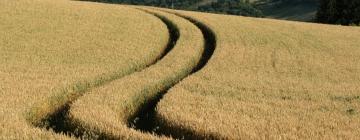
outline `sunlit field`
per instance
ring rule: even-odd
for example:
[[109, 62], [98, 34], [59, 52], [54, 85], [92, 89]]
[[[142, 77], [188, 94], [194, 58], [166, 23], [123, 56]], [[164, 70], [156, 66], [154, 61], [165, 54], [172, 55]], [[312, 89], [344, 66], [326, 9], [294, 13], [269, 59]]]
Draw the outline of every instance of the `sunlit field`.
[[360, 44], [360, 28], [257, 18], [172, 10], [150, 7], [63, 0], [0, 0], [0, 139], [356, 139], [360, 137]]
[[[34, 127], [28, 119], [35, 122], [42, 117], [47, 115], [46, 113], [54, 111], [69, 98], [72, 91], [82, 90], [131, 73], [155, 62], [161, 55], [167, 44], [169, 35], [166, 25], [158, 18], [135, 9], [122, 6], [108, 5], [69, 1], [37, 0], [1, 0], [0, 5], [0, 104], [0, 139], [37, 139], [68, 138], [65, 136], [56, 134], [47, 130]], [[32, 107], [38, 109], [36, 113], [29, 113]]]
[[360, 28], [339, 26], [325, 25], [296, 22], [228, 16], [186, 12], [178, 12], [184, 15], [192, 17], [202, 22], [214, 30], [218, 44], [214, 54], [207, 65], [199, 72], [190, 76], [171, 89], [160, 102], [158, 106], [158, 116], [160, 120], [165, 120], [164, 124], [176, 129], [183, 128], [191, 132], [190, 137], [216, 139], [320, 139], [357, 139], [360, 135], [360, 121], [359, 117], [360, 101], [360, 37]]

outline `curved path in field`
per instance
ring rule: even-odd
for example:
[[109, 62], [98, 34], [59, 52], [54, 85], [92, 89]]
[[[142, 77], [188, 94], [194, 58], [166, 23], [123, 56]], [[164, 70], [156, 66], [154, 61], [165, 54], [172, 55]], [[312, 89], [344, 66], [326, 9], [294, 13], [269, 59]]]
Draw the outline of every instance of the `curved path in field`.
[[[181, 126], [177, 126], [169, 123], [157, 113], [155, 109], [157, 104], [160, 102], [160, 98], [153, 107], [152, 109], [145, 113], [141, 114], [140, 118], [140, 122], [138, 124], [136, 129], [147, 132], [154, 133], [160, 136], [163, 135], [171, 137], [177, 139], [207, 139], [212, 138], [216, 139], [216, 137], [203, 137], [202, 135], [198, 135], [196, 132], [191, 130], [192, 129], [185, 128]], [[183, 18], [189, 21], [200, 29], [204, 37], [205, 41], [205, 49], [200, 62], [195, 68], [191, 74], [196, 72], [202, 69], [207, 63], [211, 58], [214, 52], [217, 45], [216, 36], [213, 30], [203, 23], [193, 18], [179, 13], [174, 11], [170, 10], [163, 9], [162, 11], [170, 13]], [[148, 128], [149, 124], [146, 122], [154, 122], [150, 126], [151, 129]]]
[[[155, 64], [142, 71], [125, 77], [111, 83], [91, 92], [75, 102], [71, 107], [69, 116], [72, 123], [83, 133], [81, 135], [91, 139], [169, 139], [169, 137], [163, 136], [157, 136], [150, 133], [144, 133], [133, 128], [138, 128], [137, 122], [146, 117], [143, 116], [154, 110], [154, 106], [161, 97], [167, 90], [192, 73], [202, 68], [210, 57], [215, 47], [215, 43], [205, 39], [205, 35], [200, 28], [187, 19], [165, 12], [148, 8], [142, 8], [140, 9], [151, 13], [159, 17], [167, 20], [177, 27], [180, 33], [179, 39], [176, 44], [173, 50], [161, 60]], [[152, 127], [147, 129], [151, 131]]]
[[[26, 119], [33, 125], [37, 127], [41, 127], [52, 130], [57, 133], [66, 133], [72, 135], [75, 128], [69, 125], [69, 122], [67, 117], [69, 113], [70, 105], [82, 96], [87, 92], [121, 78], [137, 71], [129, 71], [128, 73], [120, 74], [116, 72], [98, 78], [91, 81], [86, 81], [72, 86], [70, 90], [64, 90], [59, 93], [60, 96], [67, 96], [62, 98], [55, 96], [59, 94], [57, 94], [53, 97], [48, 99], [43, 103], [37, 104], [29, 110], [29, 114]], [[165, 56], [172, 50], [176, 43], [179, 37], [179, 33], [178, 29], [169, 22], [163, 18], [158, 18], [165, 24], [168, 29], [169, 33], [169, 40], [162, 53], [159, 58], [149, 64], [147, 67], [149, 67], [154, 64]]]
[[[143, 108], [142, 112], [141, 112], [129, 122], [129, 126], [137, 130], [144, 132], [150, 133], [154, 133], [159, 136], [166, 136], [171, 137], [177, 139], [207, 139], [199, 135], [189, 129], [178, 126], [171, 126], [162, 118], [156, 113], [156, 107], [157, 105], [163, 97], [163, 96], [168, 91], [162, 93], [159, 97], [149, 103], [149, 105], [144, 107]], [[178, 13], [171, 10], [157, 9], [165, 12], [170, 13], [185, 19], [189, 21], [200, 29], [204, 37], [205, 45], [204, 43], [205, 48], [200, 61], [198, 64], [188, 76], [202, 69], [207, 63], [210, 59], [214, 52], [216, 47], [216, 36], [214, 32], [206, 25], [192, 18]]]
[[[170, 139], [170, 137], [181, 138], [183, 133], [189, 133], [185, 130], [168, 126], [156, 122], [160, 122], [154, 117], [156, 104], [161, 100], [162, 95], [181, 80], [204, 67], [214, 52], [216, 44], [215, 34], [203, 24], [193, 19], [187, 17], [150, 8], [136, 7], [138, 9], [153, 15], [161, 19], [168, 27], [170, 34], [170, 40], [163, 56], [154, 64], [138, 72], [119, 78], [107, 81], [92, 88], [81, 90], [84, 94], [75, 98], [71, 98], [52, 112], [49, 112], [45, 115], [38, 115], [42, 108], [33, 108], [32, 111], [36, 119], [29, 119], [32, 124], [39, 127], [45, 127], [53, 130], [58, 133], [64, 133], [78, 138], [89, 139]], [[159, 124], [170, 129], [166, 132], [161, 129], [156, 129]]]

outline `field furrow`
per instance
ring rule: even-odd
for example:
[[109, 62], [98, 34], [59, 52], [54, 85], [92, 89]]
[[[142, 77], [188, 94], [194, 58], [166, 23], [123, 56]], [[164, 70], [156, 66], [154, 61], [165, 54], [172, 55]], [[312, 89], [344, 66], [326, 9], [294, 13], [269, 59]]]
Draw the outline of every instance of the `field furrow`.
[[151, 13], [158, 17], [163, 19], [168, 22], [179, 31], [179, 38], [171, 52], [155, 64], [141, 71], [135, 73], [91, 91], [89, 93], [75, 101], [70, 107], [69, 121], [78, 129], [79, 134], [76, 134], [82, 138], [99, 139], [168, 139], [168, 137], [160, 136], [156, 136], [149, 133], [143, 133], [132, 128], [131, 124], [139, 118], [143, 117], [138, 115], [148, 112], [155, 108], [149, 108], [151, 102], [155, 102], [168, 89], [177, 83], [196, 69], [198, 65], [202, 65], [201, 61], [204, 56], [210, 54], [204, 53], [207, 48], [202, 32], [199, 28], [187, 20], [172, 14], [146, 8], [140, 8], [143, 10]]

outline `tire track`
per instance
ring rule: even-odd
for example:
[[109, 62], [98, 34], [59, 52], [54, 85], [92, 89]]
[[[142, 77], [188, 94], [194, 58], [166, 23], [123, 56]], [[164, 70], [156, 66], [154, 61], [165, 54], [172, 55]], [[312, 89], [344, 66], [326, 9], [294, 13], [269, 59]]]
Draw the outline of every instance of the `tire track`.
[[[136, 72], [141, 70], [137, 70], [130, 73], [120, 76], [115, 75], [117, 74], [110, 74], [116, 76], [108, 76], [111, 78], [100, 78], [101, 82], [94, 84], [96, 85], [91, 85], [87, 83], [83, 83], [73, 86], [77, 89], [72, 89], [75, 91], [68, 93], [63, 94], [69, 94], [69, 96], [76, 96], [71, 98], [63, 104], [59, 106], [56, 106], [55, 112], [47, 112], [47, 115], [43, 116], [40, 118], [34, 118], [39, 110], [44, 111], [42, 108], [35, 106], [29, 111], [31, 115], [27, 118], [30, 123], [35, 126], [38, 127], [46, 128], [47, 130], [51, 130], [57, 133], [65, 134], [77, 137], [81, 137], [83, 133], [82, 130], [72, 123], [68, 116], [71, 104], [79, 98], [85, 93], [93, 89], [104, 85], [121, 78], [124, 76], [129, 75]], [[169, 40], [164, 50], [158, 59], [145, 67], [144, 69], [148, 68], [155, 64], [168, 54], [174, 47], [176, 43], [179, 38], [179, 31], [174, 25], [164, 18], [160, 16], [154, 15], [158, 18], [165, 24], [168, 30], [169, 34]], [[49, 103], [53, 99], [49, 99]], [[97, 79], [93, 81], [99, 81]], [[64, 92], [66, 91], [61, 91]]]
[[137, 131], [132, 127], [136, 118], [143, 118], [138, 116], [144, 112], [148, 112], [154, 108], [150, 104], [156, 104], [160, 96], [180, 81], [204, 66], [214, 50], [207, 47], [216, 45], [205, 45], [210, 41], [205, 41], [204, 35], [200, 29], [189, 21], [185, 19], [172, 14], [145, 8], [137, 9], [163, 17], [167, 19], [180, 29], [180, 37], [176, 49], [156, 64], [138, 73], [135, 73], [117, 81], [111, 85], [103, 88], [103, 90], [97, 91], [84, 97], [73, 104], [70, 111], [70, 115], [72, 119], [77, 125], [90, 135], [91, 139], [154, 139], [163, 138], [167, 139], [170, 137], [157, 136], [150, 133], [143, 133], [143, 130]]
[[[151, 100], [147, 106], [143, 106], [140, 112], [136, 116], [129, 120], [128, 126], [142, 132], [151, 133], [161, 136], [163, 135], [177, 139], [207, 139], [199, 135], [189, 129], [183, 128], [179, 126], [171, 126], [167, 125], [166, 121], [156, 114], [156, 106], [167, 92], [168, 90], [177, 84], [177, 83], [171, 87], [160, 93], [158, 95], [155, 99]], [[175, 12], [171, 12], [166, 10], [161, 10], [161, 11], [176, 15], [189, 21], [200, 29], [203, 35], [205, 43], [204, 46], [204, 51], [201, 57], [200, 61], [190, 74], [187, 77], [197, 72], [203, 68], [207, 64], [214, 52], [217, 44], [216, 40], [216, 36], [214, 32], [206, 25], [200, 22], [193, 18], [185, 16]]]
[[[57, 133], [62, 133], [72, 135], [78, 137], [82, 137], [82, 136], [86, 130], [81, 130], [77, 125], [72, 122], [68, 115], [70, 109], [71, 103], [70, 103], [66, 105], [65, 105], [64, 109], [61, 111], [57, 113], [50, 116], [48, 120], [49, 128], [52, 128], [53, 131]], [[145, 68], [143, 69], [150, 67], [158, 61], [159, 61], [169, 53], [174, 47], [179, 37], [179, 30], [171, 23], [168, 20], [161, 16], [146, 12], [149, 14], [153, 15], [161, 20], [167, 27], [170, 35], [169, 40], [167, 46], [162, 54], [158, 60]], [[107, 136], [103, 136], [104, 138]]]
[[[211, 57], [216, 47], [216, 40], [214, 32], [204, 24], [195, 20], [195, 19], [178, 14], [163, 10], [158, 10], [161, 11], [166, 12], [187, 20], [196, 26], [201, 31], [204, 42], [204, 48], [199, 61], [192, 69], [190, 73], [176, 80], [170, 85], [165, 84], [163, 89], [156, 94], [155, 97], [145, 101], [145, 103], [140, 106], [138, 111], [127, 120], [127, 125], [128, 129], [133, 128], [140, 131], [139, 133], [148, 132], [149, 135], [163, 135], [175, 138], [192, 138], [195, 134], [183, 128], [171, 127], [167, 126], [162, 119], [157, 117], [155, 110], [157, 104], [168, 90], [175, 85], [181, 80], [202, 69], [207, 63]], [[81, 96], [69, 101], [68, 101], [58, 110], [45, 118], [41, 118], [41, 125], [32, 123], [38, 127], [44, 127], [52, 130], [57, 133], [67, 134], [78, 138], [93, 139], [118, 139], [119, 137], [95, 128], [90, 129], [86, 127], [73, 117], [69, 116], [72, 104], [78, 100]], [[151, 65], [147, 66], [144, 70], [154, 65], [169, 53], [175, 45], [180, 36], [180, 32], [176, 25], [167, 19], [165, 17], [141, 8], [136, 8], [153, 15], [162, 20], [166, 25], [170, 33], [169, 41], [164, 53], [156, 62]], [[117, 78], [99, 85], [97, 87], [99, 87], [118, 79], [120, 78]], [[90, 91], [95, 87], [82, 90], [83, 93]], [[160, 126], [160, 130], [156, 128]]]

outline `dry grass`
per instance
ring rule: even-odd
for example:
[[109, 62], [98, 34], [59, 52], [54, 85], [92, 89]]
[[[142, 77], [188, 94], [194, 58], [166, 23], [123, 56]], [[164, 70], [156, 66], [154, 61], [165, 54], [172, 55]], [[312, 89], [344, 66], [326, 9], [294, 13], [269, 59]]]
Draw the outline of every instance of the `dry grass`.
[[37, 123], [44, 117], [66, 102], [72, 90], [82, 90], [108, 80], [120, 77], [142, 68], [156, 60], [167, 46], [169, 33], [164, 23], [157, 18], [134, 9], [120, 6], [70, 1], [56, 0], [0, 0], [0, 7], [0, 132], [0, 139], [67, 139], [67, 137], [42, 129], [33, 126], [25, 119], [30, 119], [33, 123]]
[[[162, 59], [155, 64], [147, 68], [140, 72], [135, 73], [101, 87], [93, 90], [78, 100], [71, 106], [70, 113], [73, 122], [81, 128], [86, 130], [87, 132], [85, 136], [92, 139], [96, 138], [100, 135], [110, 139], [156, 139], [161, 138], [150, 134], [137, 131], [128, 127], [128, 121], [138, 113], [152, 99], [153, 99], [163, 91], [170, 87], [189, 74], [196, 66], [199, 62], [204, 49], [204, 41], [201, 31], [194, 25], [190, 22], [174, 15], [154, 10], [147, 9], [159, 16], [165, 18], [173, 24], [179, 31], [180, 36], [174, 48]], [[165, 139], [167, 137], [160, 137]]]
[[[153, 98], [161, 91], [169, 88], [188, 75], [198, 63], [204, 50], [204, 41], [200, 30], [190, 22], [180, 17], [168, 13], [146, 8], [173, 23], [180, 32], [180, 37], [174, 49], [154, 65], [144, 68], [156, 61], [162, 54], [168, 42], [169, 34], [165, 24], [158, 18], [132, 7], [62, 0], [0, 0], [0, 139], [73, 139], [35, 126], [44, 126], [45, 119], [71, 101], [70, 115], [72, 123], [87, 132], [84, 138], [95, 139], [98, 134], [104, 134], [105, 138], [126, 139], [164, 139], [168, 138], [139, 132], [127, 126], [129, 119], [133, 117]], [[157, 106], [157, 117], [160, 122], [171, 131], [187, 138], [234, 139], [356, 139], [360, 137], [360, 47], [360, 28], [305, 23], [177, 11], [176, 12], [200, 21], [216, 33], [217, 47], [211, 59], [203, 69], [183, 80], [169, 91]]]
[[183, 129], [190, 132], [198, 138], [233, 139], [356, 139], [360, 137], [360, 87], [360, 28], [314, 24], [273, 20], [185, 12], [177, 11], [182, 14], [193, 17], [209, 26], [216, 33], [218, 45], [212, 58], [206, 66], [201, 71], [190, 76], [185, 79], [169, 91], [161, 101], [157, 107], [159, 119], [163, 121], [164, 125], [174, 128], [172, 131]]

